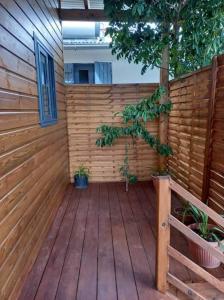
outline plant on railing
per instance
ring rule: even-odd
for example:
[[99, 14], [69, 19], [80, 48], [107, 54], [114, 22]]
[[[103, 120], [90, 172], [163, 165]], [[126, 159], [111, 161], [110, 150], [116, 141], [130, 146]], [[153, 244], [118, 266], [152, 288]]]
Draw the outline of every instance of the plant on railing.
[[[101, 137], [96, 140], [96, 145], [99, 147], [112, 146], [117, 139], [124, 137], [131, 137], [133, 140], [137, 138], [141, 138], [152, 148], [159, 154], [163, 156], [168, 156], [172, 154], [172, 150], [170, 146], [166, 144], [162, 144], [159, 139], [155, 137], [147, 130], [146, 125], [148, 121], [152, 121], [160, 117], [161, 114], [168, 114], [171, 110], [172, 106], [171, 101], [167, 100], [167, 102], [163, 104], [159, 104], [159, 99], [165, 94], [165, 90], [163, 87], [159, 87], [152, 95], [146, 98], [141, 100], [139, 103], [126, 105], [123, 111], [115, 114], [115, 117], [121, 117], [124, 126], [118, 127], [104, 124], [97, 128], [97, 133], [101, 133]], [[129, 183], [132, 176], [128, 176], [129, 169], [128, 160], [128, 153], [126, 153], [124, 160], [124, 165], [119, 169], [124, 175], [126, 179], [129, 178]]]
[[[207, 241], [211, 246], [219, 248], [224, 253], [224, 230], [219, 227], [209, 223], [209, 216], [204, 212], [199, 209], [194, 205], [190, 204], [190, 211], [192, 216], [195, 221], [194, 224], [189, 225], [190, 230], [191, 229], [203, 239]], [[198, 263], [202, 266], [209, 268], [215, 268], [220, 265], [220, 261], [215, 257], [210, 254], [208, 250], [202, 248], [198, 245], [189, 240], [189, 250], [192, 255]]]

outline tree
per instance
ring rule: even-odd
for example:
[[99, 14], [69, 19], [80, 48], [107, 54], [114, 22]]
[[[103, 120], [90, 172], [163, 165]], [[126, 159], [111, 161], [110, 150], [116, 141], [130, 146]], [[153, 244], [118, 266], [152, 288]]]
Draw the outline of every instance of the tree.
[[110, 19], [110, 25], [107, 32], [112, 38], [112, 52], [117, 55], [118, 59], [122, 57], [127, 58], [129, 62], [139, 63], [143, 63], [142, 74], [150, 67], [159, 67], [163, 66], [164, 50], [168, 56], [168, 60], [167, 64], [169, 73], [175, 77], [180, 75], [189, 71], [193, 71], [203, 66], [210, 64], [212, 57], [224, 51], [224, 0], [119, 0], [105, 0], [105, 10]]
[[[128, 138], [132, 138], [133, 141], [138, 138], [141, 138], [152, 148], [161, 156], [166, 157], [172, 154], [172, 150], [170, 146], [166, 144], [161, 143], [159, 139], [150, 134], [150, 133], [147, 129], [146, 124], [148, 121], [152, 121], [160, 117], [161, 114], [166, 115], [171, 111], [172, 105], [170, 101], [166, 101], [166, 103], [162, 104], [159, 103], [159, 99], [166, 93], [165, 89], [163, 87], [159, 87], [152, 95], [146, 98], [135, 104], [126, 105], [123, 111], [114, 115], [121, 117], [123, 125], [119, 127], [107, 125], [102, 125], [97, 128], [97, 133], [100, 133], [102, 135], [96, 141], [96, 145], [99, 147], [112, 146], [117, 139], [124, 137]], [[120, 171], [122, 175], [126, 181], [126, 192], [128, 189], [128, 182], [136, 182], [136, 176], [130, 173], [129, 167], [128, 150], [128, 141], [126, 138], [125, 143], [125, 154], [124, 163], [122, 167], [121, 165]]]
[[[112, 38], [111, 46], [113, 54], [116, 54], [118, 59], [124, 57], [130, 62], [139, 63], [143, 63], [142, 74], [149, 68], [160, 67], [160, 84], [165, 87], [167, 93], [162, 96], [159, 102], [162, 104], [166, 102], [168, 97], [168, 84], [169, 74], [175, 77], [187, 72], [196, 70], [201, 67], [210, 63], [213, 56], [219, 54], [224, 51], [224, 0], [105, 0], [105, 10], [110, 19], [110, 25], [107, 32]], [[167, 138], [168, 118], [163, 115], [160, 118], [160, 142], [167, 143]], [[160, 168], [166, 164], [166, 160], [160, 157]]]

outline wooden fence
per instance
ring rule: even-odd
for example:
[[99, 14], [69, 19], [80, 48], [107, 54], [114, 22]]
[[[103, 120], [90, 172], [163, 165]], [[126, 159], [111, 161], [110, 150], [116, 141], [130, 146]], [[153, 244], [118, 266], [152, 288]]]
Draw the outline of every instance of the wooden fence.
[[213, 64], [212, 75], [212, 79], [211, 100], [209, 114], [209, 121], [208, 136], [206, 160], [207, 169], [205, 171], [204, 191], [205, 195], [209, 200], [210, 206], [223, 214], [224, 206], [224, 56], [214, 57]]
[[[168, 167], [173, 178], [185, 188], [204, 202], [209, 199], [212, 206], [217, 210], [223, 210], [224, 206], [224, 112], [224, 55], [213, 59], [213, 65], [170, 82], [170, 98], [173, 104], [173, 108], [169, 118], [168, 133], [168, 142], [172, 146], [174, 155], [168, 159]], [[100, 149], [95, 146], [96, 135], [96, 127], [102, 124], [109, 124], [120, 125], [120, 118], [114, 118], [114, 113], [120, 111], [127, 103], [133, 103], [154, 91], [157, 85], [153, 84], [132, 84], [128, 85], [79, 85], [67, 86], [66, 98], [67, 104], [70, 163], [70, 172], [71, 180], [74, 171], [82, 162], [90, 168], [92, 181], [117, 181], [122, 179], [119, 173], [119, 166], [123, 163], [124, 153], [124, 141], [120, 140], [112, 147]], [[139, 140], [136, 145], [130, 149], [130, 163], [132, 171], [138, 176], [140, 180], [150, 179], [150, 173], [158, 169], [158, 155], [143, 142]], [[159, 123], [154, 122], [149, 128], [152, 133], [158, 135]]]
[[[154, 84], [132, 84], [128, 85], [68, 85], [66, 89], [67, 113], [69, 142], [70, 170], [71, 182], [73, 179], [73, 172], [82, 164], [90, 168], [90, 181], [120, 181], [122, 178], [119, 172], [119, 167], [122, 165], [125, 153], [124, 142], [121, 138], [111, 147], [107, 147], [102, 149], [97, 147], [95, 143], [98, 136], [95, 129], [102, 124], [112, 124], [118, 126], [122, 125], [119, 117], [114, 117], [115, 113], [121, 111], [126, 104], [135, 103], [142, 98], [152, 94], [158, 85]], [[150, 178], [150, 173], [157, 170], [158, 166], [158, 156], [154, 150], [151, 150], [147, 144], [140, 139], [133, 147], [131, 143], [129, 148], [130, 168], [133, 173], [137, 175], [139, 180], [145, 180]], [[151, 133], [158, 135], [159, 122], [153, 122], [148, 126]]]
[[[169, 289], [168, 283], [182, 293], [186, 295], [191, 299], [205, 300], [214, 299], [211, 295], [215, 295], [217, 299], [223, 299], [222, 297], [224, 293], [224, 283], [206, 270], [198, 265], [189, 258], [178, 251], [170, 245], [170, 226], [173, 227], [184, 235], [195, 244], [208, 251], [210, 255], [214, 256], [224, 264], [224, 254], [218, 249], [214, 247], [177, 219], [171, 214], [171, 192], [173, 191], [205, 213], [216, 223], [220, 226], [224, 228], [224, 218], [218, 214], [174, 181], [168, 177], [158, 178], [156, 183], [157, 195], [157, 214], [158, 212], [157, 221], [157, 258], [156, 275], [157, 289], [163, 293], [167, 293]], [[203, 280], [210, 284], [214, 288], [213, 293], [209, 295], [209, 290], [204, 282], [198, 291], [193, 284], [184, 282], [171, 273], [169, 266], [170, 257], [191, 270]]]
[[207, 134], [210, 101], [211, 81], [211, 69], [210, 67], [186, 76], [178, 80], [172, 81], [170, 83], [170, 97], [173, 104], [173, 108], [170, 114], [169, 121], [168, 136], [168, 140], [173, 150], [174, 154], [168, 161], [169, 170], [175, 180], [188, 190], [201, 199], [203, 191], [203, 184], [205, 168], [205, 151], [208, 132]]

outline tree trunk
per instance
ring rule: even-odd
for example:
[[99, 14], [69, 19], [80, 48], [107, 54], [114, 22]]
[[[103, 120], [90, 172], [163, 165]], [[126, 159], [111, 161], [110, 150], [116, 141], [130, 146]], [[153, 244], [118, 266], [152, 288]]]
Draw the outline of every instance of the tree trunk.
[[[167, 45], [164, 49], [162, 55], [162, 59], [160, 71], [160, 85], [164, 87], [166, 89], [166, 93], [162, 96], [160, 100], [160, 104], [162, 104], [166, 102], [168, 98], [169, 94], [169, 45]], [[159, 130], [160, 142], [164, 144], [167, 144], [168, 126], [168, 116], [161, 113], [160, 118], [160, 123]], [[167, 161], [165, 157], [164, 156], [160, 156], [159, 160], [159, 164], [160, 170], [162, 170], [166, 167]]]

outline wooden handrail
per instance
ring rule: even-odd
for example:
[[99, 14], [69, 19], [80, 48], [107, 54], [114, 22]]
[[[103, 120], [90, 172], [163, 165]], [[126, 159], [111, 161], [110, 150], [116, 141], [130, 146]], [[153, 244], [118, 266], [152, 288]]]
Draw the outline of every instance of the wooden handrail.
[[191, 240], [196, 244], [205, 249], [210, 251], [210, 253], [218, 259], [223, 263], [224, 263], [224, 256], [222, 252], [217, 249], [213, 247], [207, 242], [197, 234], [181, 222], [177, 219], [171, 215], [169, 217], [169, 223], [179, 231]]
[[212, 275], [199, 266], [188, 258], [172, 247], [170, 245], [168, 248], [168, 252], [169, 256], [170, 256], [176, 260], [180, 263], [191, 269], [193, 271], [206, 281], [212, 285], [217, 289], [223, 293], [224, 293], [224, 286], [223, 282], [216, 278]]
[[212, 220], [220, 226], [224, 228], [224, 218], [218, 214], [197, 198], [177, 183], [174, 180], [170, 179], [170, 188], [187, 201], [194, 205], [209, 216]]
[[206, 298], [202, 296], [196, 291], [191, 288], [186, 284], [170, 273], [167, 274], [167, 279], [170, 284], [171, 284], [183, 293], [187, 295], [192, 299], [197, 300], [207, 300]]
[[173, 216], [171, 214], [171, 193], [173, 191], [190, 203], [192, 204], [205, 213], [216, 223], [220, 226], [224, 228], [224, 219], [218, 214], [173, 180], [168, 176], [155, 178], [156, 182], [157, 202], [157, 234], [158, 232], [157, 241], [157, 260], [156, 271], [157, 289], [161, 292], [166, 293], [168, 289], [168, 283], [169, 283], [193, 299], [205, 300], [204, 296], [201, 295], [191, 287], [174, 276], [169, 271], [169, 256], [170, 256], [185, 266], [191, 269], [195, 273], [201, 277], [221, 292], [224, 293], [224, 283], [213, 276], [204, 269], [199, 266], [191, 260], [170, 246], [170, 225], [174, 227], [192, 241], [208, 251], [223, 263], [224, 263], [224, 255], [220, 250], [213, 247], [193, 231]]

